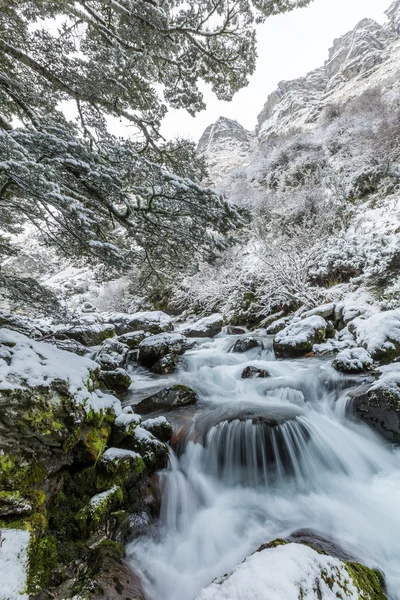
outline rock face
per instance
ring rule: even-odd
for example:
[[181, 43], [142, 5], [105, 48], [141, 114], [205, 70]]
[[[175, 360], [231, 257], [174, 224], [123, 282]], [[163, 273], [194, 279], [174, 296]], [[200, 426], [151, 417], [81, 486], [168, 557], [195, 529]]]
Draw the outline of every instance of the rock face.
[[189, 340], [183, 335], [180, 333], [163, 333], [157, 335], [151, 336], [145, 339], [139, 344], [138, 363], [143, 366], [150, 368], [161, 359], [169, 354], [176, 355], [180, 355], [194, 346], [194, 342]]
[[279, 82], [278, 89], [269, 96], [263, 109], [258, 117], [257, 134], [261, 143], [294, 127], [306, 128], [315, 122], [324, 106], [330, 103], [334, 103], [342, 96], [351, 91], [356, 96], [363, 88], [365, 77], [375, 78], [388, 86], [392, 86], [395, 82], [388, 66], [390, 62], [398, 72], [397, 51], [395, 45], [399, 14], [396, 1], [387, 12], [389, 21], [384, 27], [370, 19], [364, 19], [357, 24], [354, 30], [335, 40], [324, 66], [313, 71], [304, 77], [291, 81]]
[[328, 108], [346, 98], [358, 96], [367, 88], [381, 87], [384, 92], [389, 92], [398, 85], [400, 78], [400, 48], [397, 42], [400, 34], [400, 8], [397, 0], [385, 11], [389, 21], [383, 26], [371, 19], [364, 19], [358, 23], [354, 29], [334, 41], [325, 64], [296, 80], [279, 82], [277, 89], [269, 95], [261, 112], [258, 116], [254, 134], [245, 130], [238, 122], [222, 117], [206, 129], [199, 143], [199, 150], [205, 154], [209, 168], [211, 180], [218, 188], [223, 180], [226, 186], [228, 174], [234, 169], [247, 166], [258, 147], [294, 129], [305, 130], [313, 127], [324, 109]]
[[221, 116], [215, 123], [207, 127], [199, 141], [198, 146], [198, 151], [206, 156], [212, 181], [217, 182], [222, 172], [225, 175], [231, 170], [244, 164], [254, 144], [255, 138], [255, 134], [246, 130], [236, 121]]
[[[129, 409], [122, 409], [118, 399], [99, 390], [99, 367], [94, 361], [58, 349], [10, 330], [0, 328], [0, 529], [30, 531], [26, 590], [31, 597], [52, 598], [72, 598], [78, 594], [86, 598], [107, 597], [124, 598], [135, 589], [135, 577], [123, 563], [124, 543], [132, 530], [128, 514], [142, 513], [147, 510], [140, 491], [155, 469], [167, 466], [169, 448], [149, 430], [140, 427], [141, 418]], [[161, 436], [167, 436], [168, 423], [159, 423]], [[119, 588], [109, 593], [111, 581]], [[154, 434], [158, 431], [157, 424], [153, 424]], [[120, 582], [118, 573], [125, 577]], [[105, 371], [108, 377], [114, 371]]]
[[294, 321], [287, 326], [276, 335], [273, 344], [276, 355], [280, 357], [293, 357], [300, 356], [312, 351], [313, 345], [321, 343], [325, 339], [327, 322], [321, 317], [317, 316], [312, 316], [301, 320]]

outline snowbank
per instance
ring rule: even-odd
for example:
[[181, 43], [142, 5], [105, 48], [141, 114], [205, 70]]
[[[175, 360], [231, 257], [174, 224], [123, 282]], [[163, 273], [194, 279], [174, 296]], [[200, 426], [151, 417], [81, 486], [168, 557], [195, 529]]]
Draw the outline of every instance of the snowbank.
[[3, 529], [0, 534], [0, 598], [3, 600], [28, 600], [28, 594], [24, 593], [26, 581], [27, 559], [27, 554], [30, 538], [29, 532], [24, 530], [8, 529]]

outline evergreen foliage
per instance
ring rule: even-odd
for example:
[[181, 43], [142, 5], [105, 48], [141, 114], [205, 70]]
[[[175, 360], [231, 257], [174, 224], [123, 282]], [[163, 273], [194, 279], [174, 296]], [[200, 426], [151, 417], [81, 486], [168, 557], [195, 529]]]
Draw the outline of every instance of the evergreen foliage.
[[[165, 141], [160, 132], [161, 122], [169, 107], [186, 109], [192, 115], [205, 107], [199, 81], [208, 82], [219, 99], [230, 100], [235, 92], [247, 84], [249, 75], [254, 71], [256, 56], [255, 24], [267, 16], [308, 4], [310, 0], [201, 0], [189, 3], [176, 0], [0, 0], [0, 260], [12, 252], [6, 235], [18, 232], [27, 222], [42, 231], [45, 242], [56, 246], [67, 256], [86, 256], [120, 268], [140, 263], [154, 274], [186, 269], [200, 258], [208, 258], [226, 245], [226, 234], [241, 225], [241, 218], [236, 210], [215, 193], [199, 184], [204, 174], [204, 162], [196, 156], [194, 144], [185, 140]], [[111, 133], [116, 119], [129, 126], [130, 138], [121, 139]]]

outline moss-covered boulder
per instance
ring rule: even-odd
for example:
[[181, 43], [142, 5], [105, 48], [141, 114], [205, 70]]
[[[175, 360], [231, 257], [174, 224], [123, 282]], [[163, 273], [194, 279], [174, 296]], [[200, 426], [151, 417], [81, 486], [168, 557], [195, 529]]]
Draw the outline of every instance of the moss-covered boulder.
[[110, 443], [116, 446], [119, 446], [125, 437], [132, 435], [134, 429], [140, 425], [142, 420], [140, 416], [134, 413], [131, 407], [127, 406], [129, 407], [125, 407], [115, 420], [113, 424], [112, 429], [110, 440]]
[[177, 384], [170, 387], [168, 387], [138, 403], [135, 407], [135, 411], [140, 414], [145, 414], [153, 412], [174, 410], [191, 405], [196, 404], [198, 400], [197, 394], [190, 388], [183, 385]]
[[131, 386], [132, 380], [130, 376], [124, 368], [118, 368], [113, 370], [101, 371], [99, 375], [99, 381], [101, 386], [108, 390], [111, 390], [117, 392], [121, 392], [125, 391]]
[[178, 368], [182, 368], [184, 365], [184, 359], [180, 356], [174, 353], [170, 353], [165, 356], [161, 358], [151, 367], [151, 371], [156, 374], [162, 375], [166, 375], [174, 373]]
[[168, 448], [143, 428], [142, 436], [151, 437], [150, 441], [135, 439], [133, 449], [110, 447], [112, 438], [128, 438], [142, 420], [128, 408], [123, 410], [119, 399], [101, 392], [98, 365], [90, 360], [31, 339], [13, 331], [0, 329], [0, 530], [26, 530], [30, 533], [28, 555], [27, 592], [33, 596], [51, 588], [51, 597], [57, 598], [58, 590], [71, 589], [72, 597], [84, 589], [93, 574], [88, 564], [95, 548], [105, 540], [122, 543], [131, 530], [127, 513], [145, 510], [140, 490], [156, 468], [165, 466]]
[[384, 590], [384, 581], [381, 573], [357, 563], [342, 561], [314, 548], [307, 544], [291, 543], [278, 539], [265, 545], [235, 568], [232, 572], [214, 580], [212, 584], [197, 595], [195, 600], [245, 600], [250, 597], [260, 600], [270, 600], [274, 598], [285, 598], [285, 600], [330, 600], [334, 598], [340, 600], [387, 600]]
[[122, 489], [119, 485], [115, 485], [110, 488], [93, 496], [88, 503], [77, 515], [77, 519], [80, 523], [81, 529], [89, 534], [98, 533], [100, 529], [105, 529], [107, 523], [112, 512], [121, 507], [124, 498]]
[[275, 354], [279, 357], [292, 357], [303, 356], [312, 351], [314, 344], [318, 344], [325, 340], [326, 334], [326, 329], [327, 325], [325, 320], [319, 316], [313, 316], [306, 318], [293, 321], [283, 329], [276, 334], [273, 344]]
[[146, 420], [141, 423], [141, 427], [145, 429], [155, 436], [158, 439], [164, 442], [169, 442], [172, 436], [172, 427], [164, 416], [160, 416], [155, 418]]

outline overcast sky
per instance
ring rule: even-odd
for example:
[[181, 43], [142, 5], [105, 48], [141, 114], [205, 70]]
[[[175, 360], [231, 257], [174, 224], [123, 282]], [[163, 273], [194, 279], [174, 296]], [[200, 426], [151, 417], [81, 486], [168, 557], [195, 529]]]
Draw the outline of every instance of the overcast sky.
[[198, 140], [205, 128], [221, 115], [235, 119], [248, 129], [254, 129], [257, 115], [261, 110], [269, 93], [276, 89], [278, 82], [284, 80], [290, 80], [304, 75], [311, 70], [322, 65], [326, 59], [333, 40], [355, 27], [357, 22], [366, 17], [372, 18], [381, 23], [385, 21], [384, 10], [390, 6], [390, 0], [315, 0], [307, 8], [299, 9], [291, 13], [270, 18], [258, 28], [258, 62], [257, 69], [250, 81], [249, 86], [237, 93], [231, 103], [218, 101], [209, 90], [205, 87], [205, 97], [208, 108], [193, 118], [184, 111], [171, 110], [164, 120], [163, 133], [168, 139], [177, 135]]

